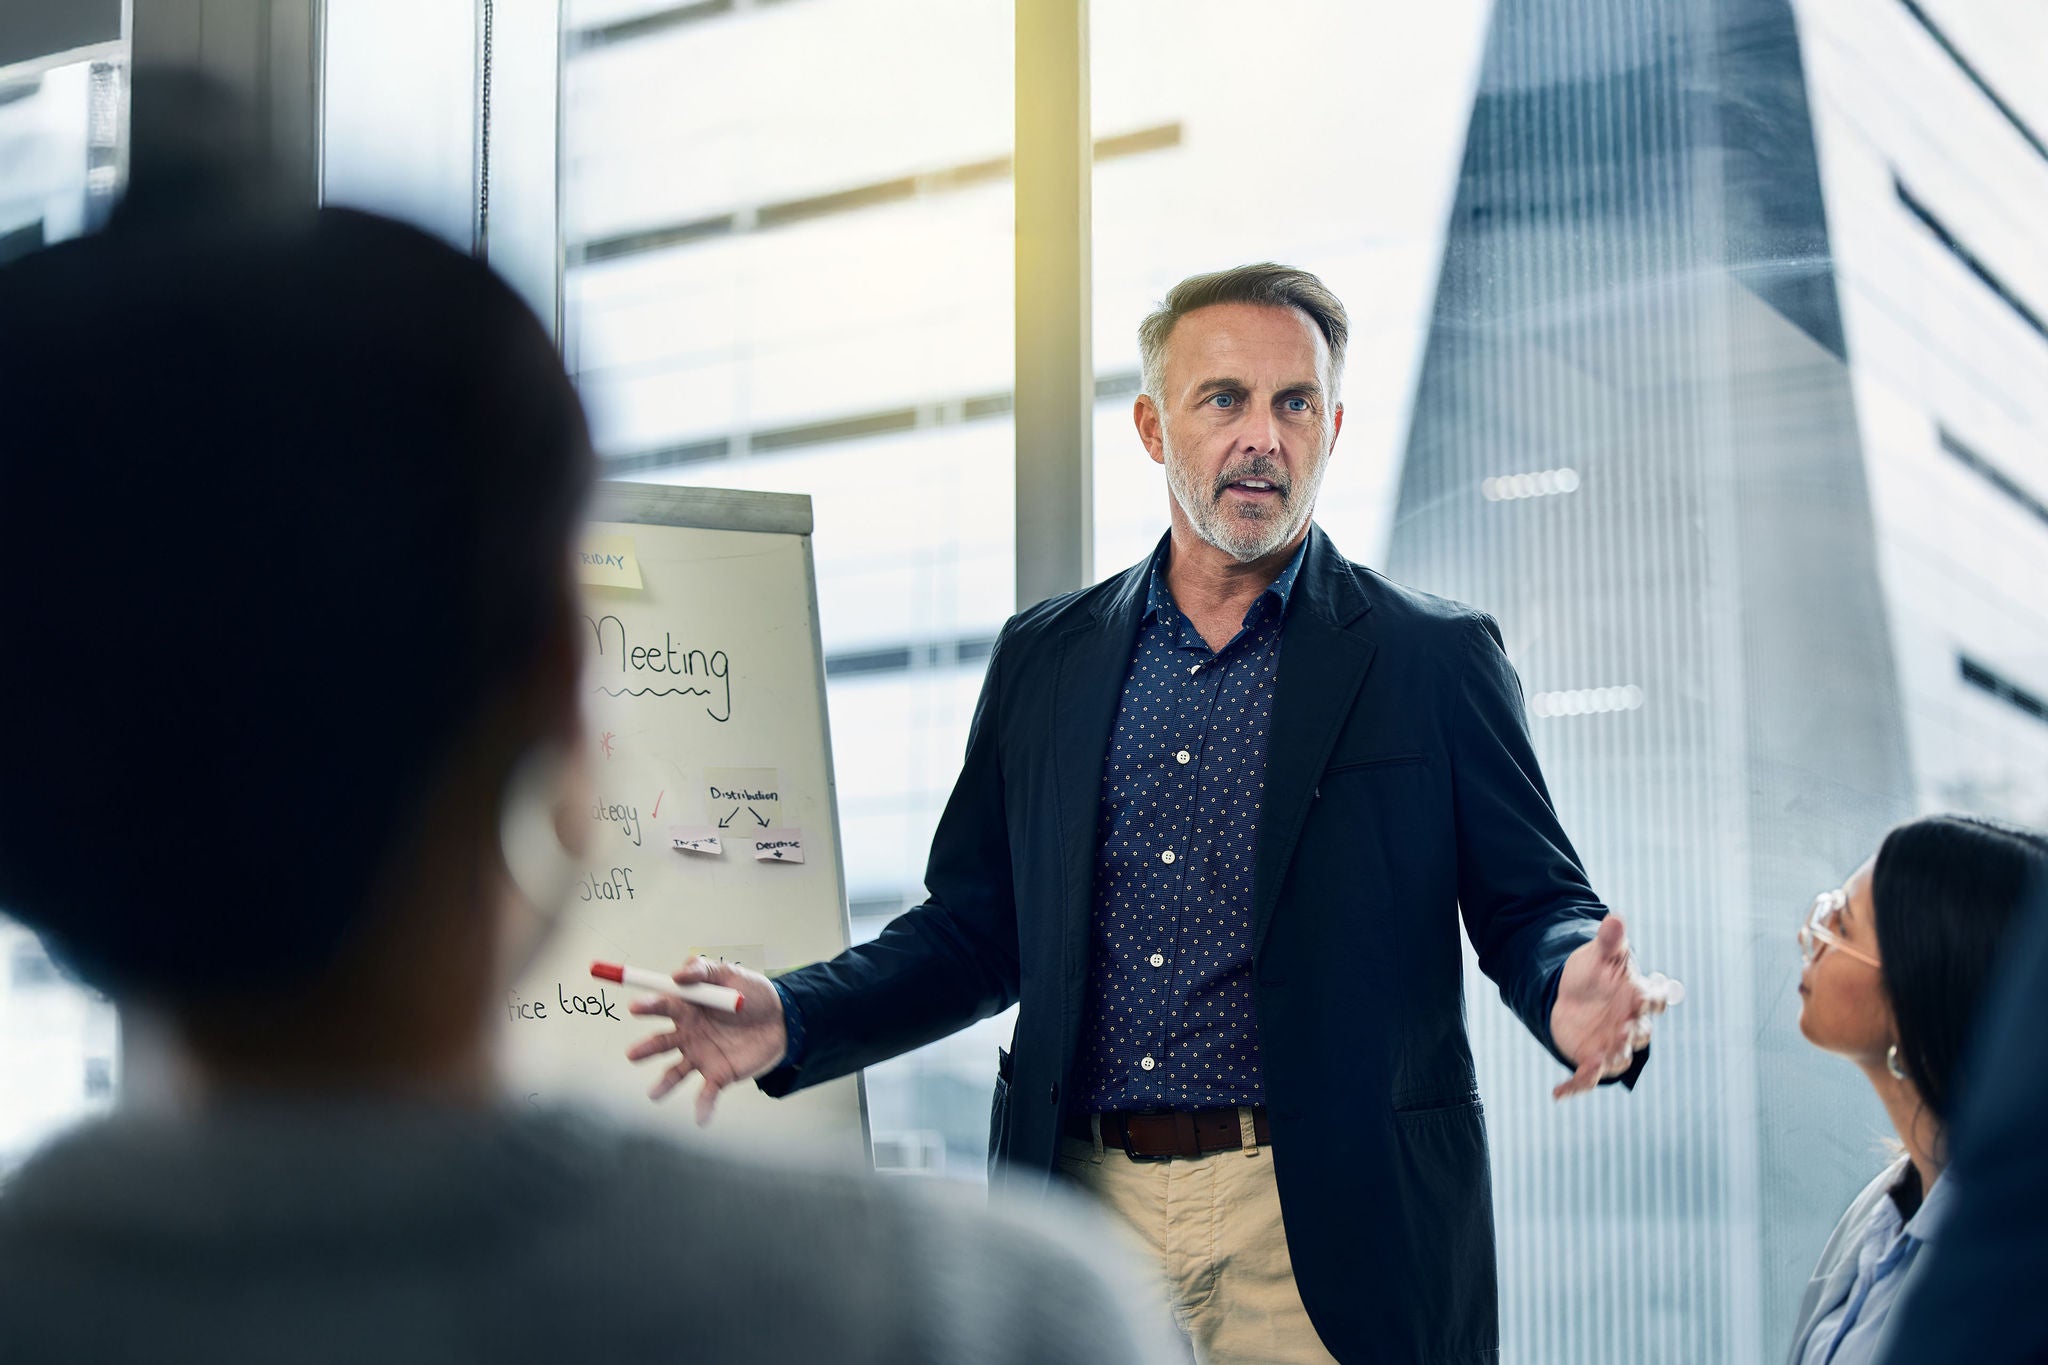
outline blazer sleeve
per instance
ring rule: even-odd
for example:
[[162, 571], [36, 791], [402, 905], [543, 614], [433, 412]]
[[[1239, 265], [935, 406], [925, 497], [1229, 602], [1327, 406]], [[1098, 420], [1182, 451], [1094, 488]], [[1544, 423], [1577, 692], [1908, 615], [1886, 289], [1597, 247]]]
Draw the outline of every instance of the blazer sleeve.
[[776, 983], [802, 1019], [803, 1045], [798, 1060], [761, 1076], [759, 1088], [776, 1097], [841, 1076], [926, 1044], [1010, 1007], [1019, 995], [1019, 955], [1000, 741], [1005, 649], [1015, 622], [998, 635], [971, 725], [964, 763], [934, 836], [926, 874], [927, 901], [893, 920], [878, 936], [831, 959], [780, 976]]
[[[1552, 1040], [1549, 1018], [1563, 964], [1571, 952], [1594, 935], [1607, 910], [1594, 893], [1555, 812], [1529, 738], [1520, 681], [1503, 650], [1498, 626], [1492, 618], [1474, 611], [1461, 623], [1464, 634], [1449, 695], [1456, 698], [1450, 725], [1459, 904], [1479, 964], [1526, 1027], [1561, 1063], [1571, 1066]], [[1648, 1052], [1620, 1080], [1631, 1085]]]

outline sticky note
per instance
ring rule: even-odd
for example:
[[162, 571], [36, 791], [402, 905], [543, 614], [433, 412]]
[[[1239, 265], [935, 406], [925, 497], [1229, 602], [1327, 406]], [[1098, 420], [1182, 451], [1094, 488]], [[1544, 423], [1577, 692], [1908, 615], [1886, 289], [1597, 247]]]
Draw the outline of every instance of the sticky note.
[[722, 842], [720, 834], [715, 828], [700, 826], [686, 827], [673, 827], [668, 831], [672, 849], [681, 852], [710, 855], [722, 855]]
[[803, 838], [801, 829], [767, 829], [752, 838], [752, 843], [755, 860], [762, 861], [804, 863]]
[[588, 534], [579, 540], [576, 551], [579, 580], [585, 584], [639, 590], [644, 586], [639, 562], [631, 536], [612, 534]]
[[777, 768], [706, 768], [706, 808], [708, 817], [718, 828], [736, 838], [762, 836], [779, 824], [782, 797]]

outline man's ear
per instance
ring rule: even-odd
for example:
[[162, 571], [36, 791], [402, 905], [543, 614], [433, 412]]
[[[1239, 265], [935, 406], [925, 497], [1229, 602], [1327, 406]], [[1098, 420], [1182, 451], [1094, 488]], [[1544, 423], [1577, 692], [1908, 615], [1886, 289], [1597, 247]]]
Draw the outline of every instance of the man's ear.
[[1332, 421], [1331, 444], [1332, 450], [1342, 429], [1344, 414], [1344, 404], [1339, 400], [1332, 409]]
[[1163, 417], [1152, 397], [1141, 393], [1134, 401], [1133, 416], [1137, 431], [1150, 457], [1155, 463], [1164, 464]]

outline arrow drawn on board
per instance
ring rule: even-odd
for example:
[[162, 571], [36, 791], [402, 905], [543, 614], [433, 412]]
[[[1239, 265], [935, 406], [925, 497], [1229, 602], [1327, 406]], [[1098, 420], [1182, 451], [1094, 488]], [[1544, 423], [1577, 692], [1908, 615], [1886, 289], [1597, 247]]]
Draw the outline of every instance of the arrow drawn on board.
[[768, 827], [769, 822], [760, 816], [751, 806], [746, 806], [747, 811], [754, 816], [760, 827], [764, 828]]
[[728, 816], [718, 822], [718, 828], [723, 829], [729, 828], [732, 820], [738, 815], [740, 808], [736, 807]]

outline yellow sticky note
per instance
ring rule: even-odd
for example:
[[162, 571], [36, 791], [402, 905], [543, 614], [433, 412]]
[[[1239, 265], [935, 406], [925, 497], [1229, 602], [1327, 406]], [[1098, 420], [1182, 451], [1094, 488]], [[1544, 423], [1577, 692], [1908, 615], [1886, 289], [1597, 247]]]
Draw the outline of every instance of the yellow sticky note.
[[640, 590], [645, 586], [631, 536], [613, 535], [586, 535], [579, 541], [576, 552], [579, 578], [585, 584]]

